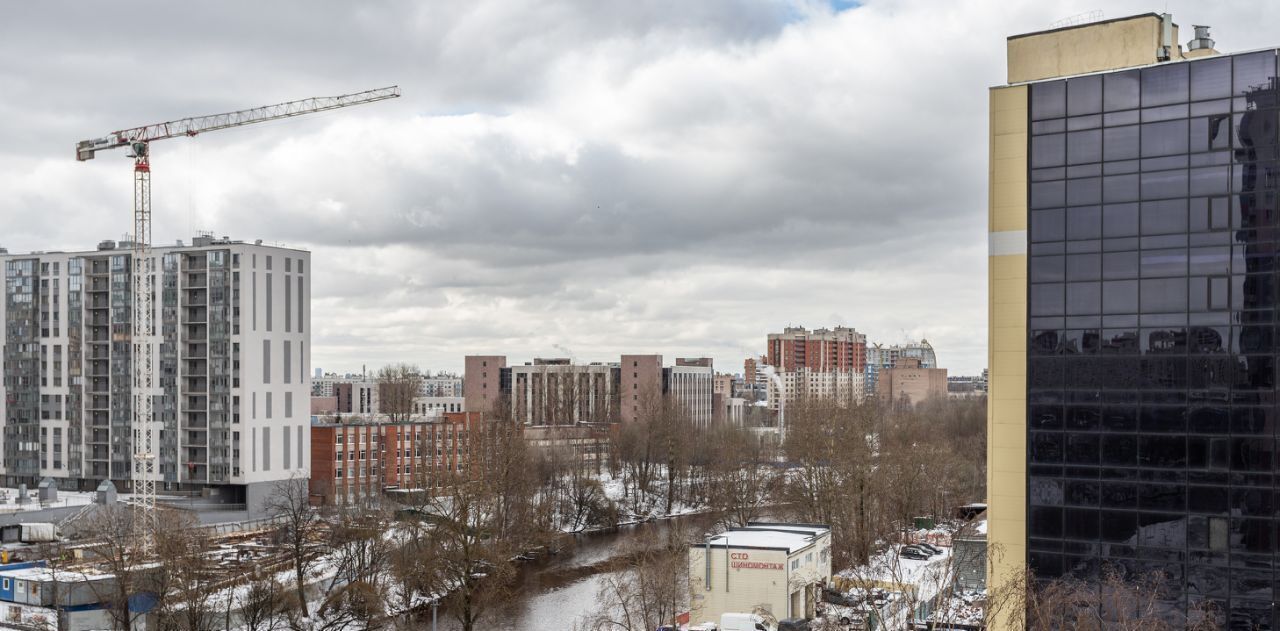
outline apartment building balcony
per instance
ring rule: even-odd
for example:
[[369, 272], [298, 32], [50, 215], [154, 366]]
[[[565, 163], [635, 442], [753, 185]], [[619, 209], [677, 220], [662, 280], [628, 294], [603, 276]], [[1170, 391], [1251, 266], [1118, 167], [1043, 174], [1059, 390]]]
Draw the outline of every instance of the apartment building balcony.
[[208, 305], [208, 300], [207, 295], [203, 290], [199, 291], [188, 292], [182, 299], [180, 305], [185, 308], [200, 307], [204, 307]]
[[208, 334], [206, 325], [202, 323], [194, 323], [182, 327], [181, 332], [180, 339], [183, 345], [189, 350], [204, 350], [207, 343]]
[[183, 322], [189, 325], [200, 324], [202, 325], [208, 323], [208, 311], [203, 305], [184, 305], [186, 312], [184, 315]]

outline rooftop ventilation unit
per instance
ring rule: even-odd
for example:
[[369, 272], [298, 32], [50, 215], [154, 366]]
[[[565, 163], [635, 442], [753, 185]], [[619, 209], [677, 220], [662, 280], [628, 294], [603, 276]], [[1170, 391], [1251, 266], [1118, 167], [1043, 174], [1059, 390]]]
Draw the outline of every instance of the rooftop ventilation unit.
[[1195, 38], [1188, 43], [1188, 50], [1213, 49], [1215, 44], [1214, 40], [1210, 38], [1209, 26], [1201, 25], [1193, 25], [1195, 32]]

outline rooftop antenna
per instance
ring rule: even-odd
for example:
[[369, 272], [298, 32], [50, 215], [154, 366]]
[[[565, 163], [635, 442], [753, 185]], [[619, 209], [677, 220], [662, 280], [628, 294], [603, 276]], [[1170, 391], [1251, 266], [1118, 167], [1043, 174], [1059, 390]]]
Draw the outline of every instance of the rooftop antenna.
[[1104, 19], [1104, 14], [1100, 8], [1089, 11], [1069, 16], [1058, 20], [1050, 24], [1049, 29], [1056, 29], [1070, 27], [1100, 21]]

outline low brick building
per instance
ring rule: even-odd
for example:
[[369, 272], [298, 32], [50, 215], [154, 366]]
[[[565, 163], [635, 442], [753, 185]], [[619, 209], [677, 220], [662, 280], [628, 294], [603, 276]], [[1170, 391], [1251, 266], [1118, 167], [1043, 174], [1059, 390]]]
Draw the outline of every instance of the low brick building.
[[402, 422], [357, 421], [353, 422], [314, 422], [311, 428], [312, 439], [310, 493], [313, 503], [324, 505], [343, 504], [381, 495], [386, 489], [440, 488], [446, 472], [464, 471], [467, 464], [467, 441], [482, 420], [481, 413], [457, 412], [427, 419]]
[[916, 404], [930, 398], [946, 398], [948, 393], [947, 369], [922, 367], [920, 359], [901, 358], [895, 361], [893, 367], [882, 371], [877, 382], [877, 394], [883, 401], [893, 404]]

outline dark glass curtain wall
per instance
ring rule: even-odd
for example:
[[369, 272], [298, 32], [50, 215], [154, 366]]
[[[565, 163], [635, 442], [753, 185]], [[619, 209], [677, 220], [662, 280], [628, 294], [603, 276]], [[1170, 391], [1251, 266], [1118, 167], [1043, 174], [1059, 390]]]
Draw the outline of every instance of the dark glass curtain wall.
[[1263, 51], [1034, 84], [1030, 89], [1028, 352], [1028, 561], [1040, 577], [1096, 578], [1108, 563], [1132, 576], [1162, 571], [1170, 610], [1177, 613], [1206, 600], [1216, 601], [1234, 628], [1276, 628], [1277, 546], [1277, 426], [1277, 272], [1280, 99], [1275, 51]]

